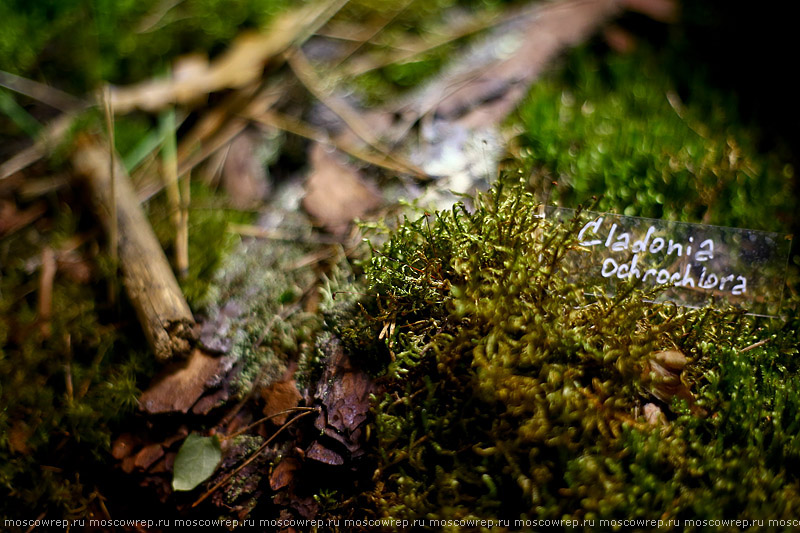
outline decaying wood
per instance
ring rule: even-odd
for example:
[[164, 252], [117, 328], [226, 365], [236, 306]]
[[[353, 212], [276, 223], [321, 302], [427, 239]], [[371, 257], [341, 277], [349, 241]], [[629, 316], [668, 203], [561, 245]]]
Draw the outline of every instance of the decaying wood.
[[140, 409], [151, 414], [174, 412], [186, 413], [200, 398], [207, 389], [207, 383], [215, 378], [220, 371], [222, 359], [211, 355], [196, 347], [185, 361], [175, 362], [168, 365], [156, 376], [148, 388], [142, 394], [139, 400]]
[[[72, 155], [72, 164], [78, 174], [84, 178], [88, 186], [95, 212], [107, 231], [111, 229], [113, 206], [116, 205], [119, 233], [119, 259], [126, 293], [136, 312], [148, 341], [158, 360], [165, 361], [188, 354], [195, 339], [194, 319], [165, 256], [138, 202], [137, 196], [124, 169], [118, 160], [114, 162], [116, 183], [113, 189], [111, 185], [109, 152], [107, 147], [97, 139], [84, 137], [78, 144]], [[116, 191], [113, 199], [111, 190]]]

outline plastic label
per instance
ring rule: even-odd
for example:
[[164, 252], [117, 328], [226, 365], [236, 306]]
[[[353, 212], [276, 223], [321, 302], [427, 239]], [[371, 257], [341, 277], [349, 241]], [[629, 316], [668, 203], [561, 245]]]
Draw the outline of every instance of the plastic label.
[[577, 219], [579, 246], [566, 257], [568, 270], [575, 272], [587, 285], [603, 288], [607, 294], [613, 294], [620, 283], [627, 280], [639, 283], [645, 288], [660, 285], [666, 286], [655, 301], [671, 301], [681, 306], [700, 307], [710, 304], [719, 307], [728, 304], [744, 309], [750, 314], [762, 316], [779, 316], [783, 293], [786, 268], [791, 242], [791, 235], [752, 230], [688, 223], [550, 207], [546, 211], [548, 219], [564, 222]]

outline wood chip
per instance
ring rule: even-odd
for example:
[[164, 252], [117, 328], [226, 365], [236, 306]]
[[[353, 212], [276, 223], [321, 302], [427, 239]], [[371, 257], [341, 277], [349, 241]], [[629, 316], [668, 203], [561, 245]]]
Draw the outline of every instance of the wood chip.
[[143, 448], [136, 454], [134, 463], [135, 467], [142, 470], [146, 470], [157, 461], [164, 456], [164, 449], [160, 444], [154, 443]]
[[[126, 293], [136, 312], [145, 335], [157, 359], [162, 362], [188, 354], [195, 339], [194, 318], [161, 247], [139, 203], [130, 179], [115, 154], [110, 154], [107, 146], [95, 137], [85, 136], [78, 141], [72, 155], [72, 164], [77, 174], [83, 178], [89, 190], [95, 213], [108, 233], [112, 233], [114, 216], [118, 222], [119, 238], [119, 257]], [[114, 182], [112, 186], [112, 164], [114, 169]]]
[[331, 465], [340, 465], [344, 464], [344, 460], [341, 455], [333, 451], [316, 441], [315, 441], [306, 452], [306, 457], [313, 460]]

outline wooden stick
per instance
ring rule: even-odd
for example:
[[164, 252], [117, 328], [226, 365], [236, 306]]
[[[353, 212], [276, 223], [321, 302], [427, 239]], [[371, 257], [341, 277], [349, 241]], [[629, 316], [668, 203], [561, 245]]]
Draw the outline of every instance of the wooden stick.
[[116, 202], [119, 233], [119, 257], [126, 293], [136, 312], [147, 339], [158, 360], [165, 361], [188, 354], [196, 338], [194, 319], [165, 256], [140, 206], [134, 189], [118, 157], [114, 158], [116, 184], [114, 200], [111, 195], [109, 170], [110, 158], [107, 147], [98, 139], [86, 136], [79, 140], [72, 155], [72, 164], [77, 173], [85, 178], [97, 216], [107, 231], [111, 228], [111, 207]]

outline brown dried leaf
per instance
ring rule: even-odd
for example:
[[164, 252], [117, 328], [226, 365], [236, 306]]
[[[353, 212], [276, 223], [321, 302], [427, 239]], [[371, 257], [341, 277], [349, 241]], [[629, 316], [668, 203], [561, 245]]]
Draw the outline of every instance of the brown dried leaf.
[[140, 409], [151, 414], [170, 412], [179, 412], [186, 413], [197, 401], [205, 391], [209, 381], [217, 375], [222, 359], [211, 356], [199, 349], [194, 349], [186, 361], [178, 362], [169, 365], [155, 378], [148, 389], [143, 392], [139, 400]]
[[331, 465], [340, 465], [344, 464], [344, 460], [341, 455], [333, 451], [316, 441], [315, 441], [306, 452], [306, 457], [313, 460]]
[[[264, 416], [271, 416], [286, 410], [297, 406], [302, 398], [294, 380], [276, 382], [267, 387], [261, 389], [261, 397], [266, 402], [263, 410]], [[289, 414], [282, 414], [271, 419], [274, 424], [281, 426], [287, 421]]]
[[265, 169], [256, 156], [258, 137], [256, 133], [250, 130], [246, 130], [238, 136], [230, 143], [222, 170], [222, 183], [231, 200], [233, 206], [242, 209], [252, 208], [260, 204], [267, 195], [270, 189], [269, 178]]
[[297, 459], [291, 457], [287, 457], [280, 461], [273, 471], [270, 477], [270, 487], [274, 492], [290, 484], [294, 479], [294, 472], [301, 466]]
[[380, 194], [376, 187], [363, 179], [358, 171], [343, 162], [335, 153], [317, 142], [312, 146], [310, 155], [311, 165], [311, 172], [307, 179], [306, 188], [306, 195], [303, 200], [303, 205], [307, 212], [321, 225], [333, 233], [341, 235], [346, 232], [351, 221], [364, 215], [371, 210], [377, 208], [381, 202]]

